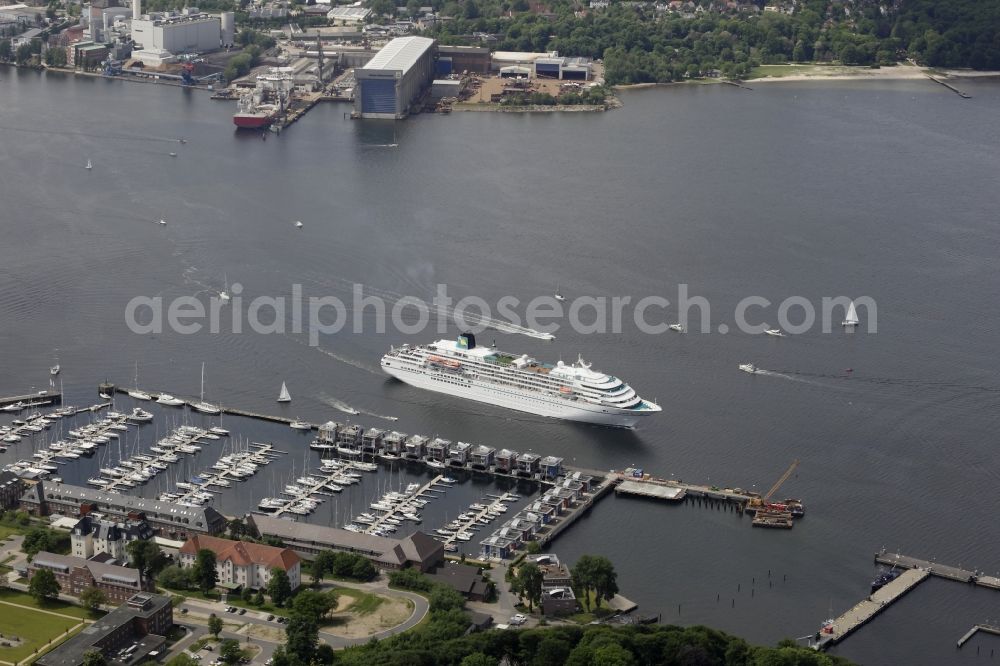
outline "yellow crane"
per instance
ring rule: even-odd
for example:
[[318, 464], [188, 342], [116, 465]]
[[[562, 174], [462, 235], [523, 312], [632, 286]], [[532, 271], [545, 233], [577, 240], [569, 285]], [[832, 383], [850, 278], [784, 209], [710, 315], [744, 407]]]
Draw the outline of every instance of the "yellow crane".
[[763, 497], [757, 496], [752, 496], [748, 503], [748, 508], [752, 510], [756, 510], [769, 502], [771, 498], [788, 479], [794, 472], [799, 464], [799, 460], [795, 459], [784, 473], [774, 484]]

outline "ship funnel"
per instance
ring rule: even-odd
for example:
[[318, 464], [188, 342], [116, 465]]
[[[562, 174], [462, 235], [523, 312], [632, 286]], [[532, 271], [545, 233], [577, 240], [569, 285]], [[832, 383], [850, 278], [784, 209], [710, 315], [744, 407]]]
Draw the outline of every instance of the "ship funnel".
[[470, 332], [465, 332], [460, 335], [458, 339], [458, 347], [462, 349], [474, 349], [476, 346], [476, 342], [474, 334]]

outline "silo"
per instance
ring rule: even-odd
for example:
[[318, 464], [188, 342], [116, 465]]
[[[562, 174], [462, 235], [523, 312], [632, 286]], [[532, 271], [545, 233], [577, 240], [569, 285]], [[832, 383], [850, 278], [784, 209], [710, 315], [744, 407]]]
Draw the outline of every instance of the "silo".
[[235, 12], [221, 12], [221, 34], [222, 46], [225, 47], [232, 46], [235, 41]]

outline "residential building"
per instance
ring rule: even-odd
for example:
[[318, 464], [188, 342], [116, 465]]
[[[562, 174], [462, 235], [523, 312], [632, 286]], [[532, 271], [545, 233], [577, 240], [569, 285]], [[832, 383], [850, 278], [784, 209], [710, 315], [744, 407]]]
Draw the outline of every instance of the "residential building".
[[432, 580], [450, 587], [461, 594], [470, 601], [485, 601], [488, 590], [488, 583], [483, 577], [481, 568], [456, 562], [446, 562], [443, 566], [434, 571], [427, 574]]
[[70, 531], [72, 556], [89, 559], [98, 554], [106, 554], [118, 561], [129, 561], [126, 545], [132, 541], [154, 539], [154, 531], [145, 520], [130, 520], [123, 523], [108, 520], [99, 514], [90, 514], [81, 518]]
[[385, 569], [397, 569], [413, 567], [425, 572], [432, 569], [444, 560], [444, 544], [419, 531], [399, 539], [374, 536], [331, 527], [287, 520], [252, 513], [245, 521], [258, 536], [279, 538], [287, 547], [308, 558], [326, 550], [354, 553], [365, 556], [378, 567]]
[[173, 623], [172, 603], [169, 597], [154, 594], [140, 593], [128, 598], [121, 606], [89, 626], [53, 650], [36, 659], [34, 664], [38, 666], [82, 666], [85, 653], [94, 650], [100, 651], [109, 663], [140, 663], [160, 652], [166, 641], [165, 637]]
[[95, 489], [53, 482], [41, 481], [27, 488], [20, 501], [22, 508], [35, 515], [45, 516], [54, 514], [78, 517], [97, 512], [110, 519], [122, 522], [143, 519], [156, 531], [157, 536], [173, 539], [183, 539], [195, 534], [218, 534], [225, 530], [227, 522], [224, 516], [211, 507], [187, 507], [172, 503], [129, 495], [108, 493]]
[[198, 550], [206, 549], [212, 551], [216, 557], [217, 580], [221, 587], [265, 589], [270, 581], [272, 570], [277, 568], [286, 571], [292, 590], [298, 589], [301, 581], [301, 557], [290, 549], [243, 541], [237, 541], [203, 535], [195, 535], [188, 539], [179, 551], [179, 564], [184, 567], [194, 567]]
[[43, 551], [36, 554], [28, 566], [27, 571], [29, 579], [42, 569], [50, 570], [54, 575], [61, 588], [61, 593], [76, 596], [90, 587], [95, 587], [101, 590], [111, 602], [122, 603], [138, 592], [155, 590], [152, 583], [148, 578], [143, 578], [138, 570], [116, 564], [51, 553]]
[[0, 471], [0, 510], [7, 510], [16, 507], [20, 499], [24, 492], [24, 484], [18, 475], [8, 471]]

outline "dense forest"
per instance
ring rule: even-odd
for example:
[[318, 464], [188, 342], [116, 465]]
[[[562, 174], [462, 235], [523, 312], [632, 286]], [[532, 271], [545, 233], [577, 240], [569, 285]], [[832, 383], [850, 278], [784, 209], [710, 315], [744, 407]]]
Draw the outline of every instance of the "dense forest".
[[383, 641], [343, 651], [337, 655], [336, 664], [366, 666], [496, 666], [504, 659], [520, 666], [734, 666], [845, 666], [850, 663], [844, 659], [811, 650], [788, 641], [774, 648], [751, 646], [741, 639], [705, 627], [649, 626], [562, 626], [522, 630], [492, 631], [462, 635], [464, 624], [439, 617], [425, 628]]
[[[562, 55], [604, 58], [606, 79], [611, 84], [676, 81], [709, 74], [743, 78], [755, 65], [791, 62], [821, 62], [876, 66], [892, 65], [907, 57], [931, 66], [1000, 69], [1000, 3], [995, 0], [900, 0], [895, 4], [870, 0], [801, 0], [790, 13], [758, 10], [763, 3], [738, 5], [723, 11], [670, 11], [665, 3], [610, 1], [606, 7], [593, 9], [573, 0], [547, 0], [547, 4], [525, 0], [434, 0], [442, 14], [457, 17], [433, 28], [428, 33], [445, 44], [476, 43], [473, 35], [490, 34], [498, 39], [489, 46], [499, 50], [557, 51]], [[724, 3], [705, 1], [702, 6], [724, 7]]]

